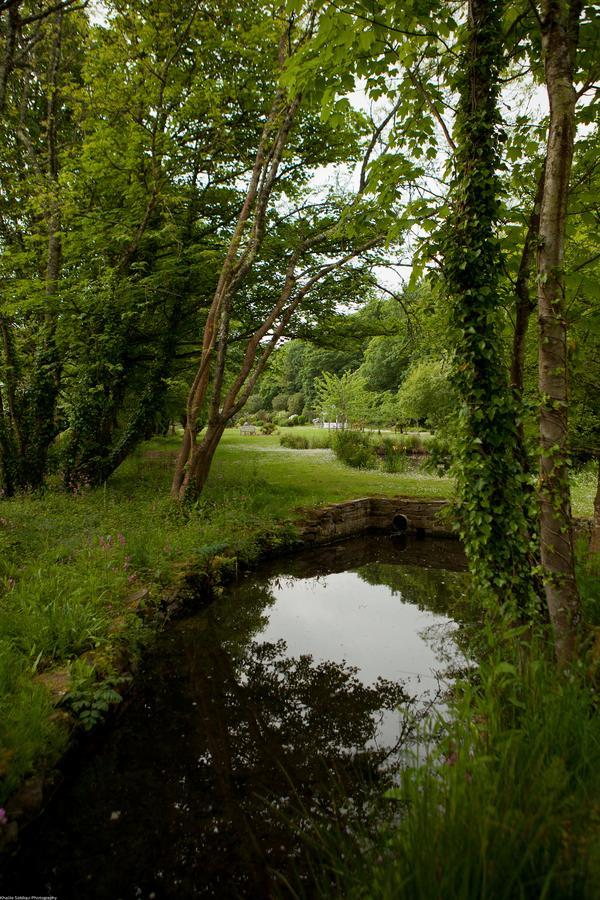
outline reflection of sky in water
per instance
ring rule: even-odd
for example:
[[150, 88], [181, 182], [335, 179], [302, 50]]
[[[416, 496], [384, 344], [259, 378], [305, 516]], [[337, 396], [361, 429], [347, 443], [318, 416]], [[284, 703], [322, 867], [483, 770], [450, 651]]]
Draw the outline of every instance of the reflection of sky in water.
[[[426, 611], [394, 594], [388, 586], [367, 584], [356, 572], [344, 572], [316, 578], [274, 578], [269, 587], [276, 600], [268, 612], [270, 622], [256, 640], [274, 642], [282, 638], [286, 641], [288, 657], [311, 653], [316, 662], [327, 660], [347, 663], [359, 669], [358, 676], [366, 684], [373, 684], [378, 677], [405, 683], [408, 694], [424, 698], [429, 691], [433, 695], [438, 687], [435, 675], [444, 665], [429, 642], [437, 644], [441, 631], [449, 631], [453, 621], [444, 616]], [[400, 714], [386, 711], [380, 729], [380, 737], [385, 745], [394, 744], [398, 735]]]

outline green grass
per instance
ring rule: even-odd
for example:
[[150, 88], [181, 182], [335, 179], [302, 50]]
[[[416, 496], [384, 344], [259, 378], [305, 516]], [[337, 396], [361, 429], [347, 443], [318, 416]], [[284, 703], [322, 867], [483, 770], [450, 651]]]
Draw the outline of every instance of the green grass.
[[[207, 496], [216, 489], [215, 480], [220, 480], [222, 484], [232, 486], [243, 472], [242, 480], [250, 478], [269, 485], [271, 497], [273, 512], [287, 514], [294, 508], [379, 494], [384, 496], [403, 495], [445, 499], [451, 495], [451, 480], [419, 471], [400, 474], [390, 474], [375, 470], [354, 470], [337, 461], [331, 452], [323, 450], [322, 454], [308, 454], [301, 450], [294, 451], [280, 448], [278, 435], [243, 437], [231, 429], [225, 434], [216, 459]], [[310, 443], [323, 435], [323, 429], [299, 426], [292, 429], [282, 429], [281, 434], [292, 432], [306, 437]], [[235, 473], [229, 464], [235, 459], [237, 464]]]
[[576, 470], [571, 477], [571, 497], [574, 515], [590, 517], [593, 515], [593, 508], [598, 476], [596, 464], [588, 463], [588, 464]]

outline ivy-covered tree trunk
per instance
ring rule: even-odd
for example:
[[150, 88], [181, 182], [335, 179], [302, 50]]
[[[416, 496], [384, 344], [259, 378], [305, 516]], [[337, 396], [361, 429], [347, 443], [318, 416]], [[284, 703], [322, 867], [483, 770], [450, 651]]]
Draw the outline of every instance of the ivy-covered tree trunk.
[[[175, 297], [163, 323], [161, 338], [155, 350], [155, 358], [151, 366], [145, 371], [143, 389], [132, 390], [130, 383], [135, 375], [139, 381], [140, 375], [129, 356], [126, 327], [115, 318], [113, 332], [116, 338], [111, 359], [100, 354], [81, 387], [81, 394], [71, 413], [71, 432], [63, 454], [63, 477], [67, 487], [74, 488], [82, 484], [102, 485], [141, 442], [155, 432], [156, 424], [163, 410], [168, 381], [172, 371], [184, 296], [180, 294]], [[132, 400], [132, 394], [135, 399], [130, 409], [124, 410], [125, 399]], [[111, 371], [110, 363], [119, 362], [116, 373]], [[99, 383], [104, 385], [104, 392], [97, 391]], [[110, 320], [104, 324], [108, 331]]]
[[574, 68], [582, 0], [573, 0], [569, 3], [558, 0], [546, 0], [543, 4], [542, 39], [546, 82], [550, 108], [550, 118], [544, 188], [541, 207], [538, 258], [539, 384], [541, 395], [540, 420], [541, 457], [540, 464], [541, 550], [546, 600], [554, 631], [556, 655], [561, 666], [568, 664], [574, 654], [580, 617], [580, 609], [575, 574], [567, 452], [567, 328], [565, 318], [564, 277], [564, 248], [568, 195], [575, 134], [575, 109]]
[[530, 545], [524, 486], [526, 478], [518, 450], [518, 419], [514, 395], [508, 384], [507, 367], [500, 336], [500, 299], [498, 285], [501, 268], [500, 248], [496, 232], [499, 212], [499, 151], [498, 78], [502, 57], [501, 5], [493, 0], [470, 0], [465, 44], [456, 86], [460, 97], [455, 126], [455, 174], [451, 190], [452, 210], [443, 244], [445, 280], [452, 308], [455, 354], [453, 379], [460, 397], [459, 437], [453, 462], [457, 478], [459, 522], [472, 573], [480, 590], [523, 611], [533, 596]]

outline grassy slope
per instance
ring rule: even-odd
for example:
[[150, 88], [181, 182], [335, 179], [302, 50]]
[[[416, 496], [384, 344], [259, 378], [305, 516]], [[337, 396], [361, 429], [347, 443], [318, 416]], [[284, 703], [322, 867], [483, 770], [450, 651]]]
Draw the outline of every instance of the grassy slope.
[[[54, 754], [66, 738], [57, 723], [48, 722], [52, 707], [47, 690], [35, 677], [43, 672], [66, 664], [91, 647], [105, 651], [109, 673], [111, 653], [123, 644], [131, 648], [140, 636], [138, 621], [127, 605], [127, 598], [142, 585], [150, 586], [150, 603], [177, 577], [177, 572], [193, 564], [201, 566], [212, 556], [227, 550], [250, 560], [256, 552], [257, 538], [280, 522], [293, 521], [296, 508], [375, 494], [449, 497], [451, 481], [424, 474], [393, 474], [357, 471], [341, 466], [328, 451], [289, 451], [280, 449], [278, 435], [243, 437], [233, 430], [225, 434], [204, 496], [189, 514], [183, 515], [167, 495], [178, 438], [156, 439], [138, 450], [119, 470], [106, 487], [72, 496], [52, 488], [43, 495], [4, 501], [0, 509], [0, 753], [0, 803], [41, 756]], [[574, 510], [580, 514], [590, 513], [593, 482], [580, 479]], [[76, 669], [79, 688], [91, 695], [92, 675], [81, 667]], [[293, 431], [310, 436], [316, 429], [298, 428]], [[111, 630], [117, 618], [123, 627], [118, 634]]]

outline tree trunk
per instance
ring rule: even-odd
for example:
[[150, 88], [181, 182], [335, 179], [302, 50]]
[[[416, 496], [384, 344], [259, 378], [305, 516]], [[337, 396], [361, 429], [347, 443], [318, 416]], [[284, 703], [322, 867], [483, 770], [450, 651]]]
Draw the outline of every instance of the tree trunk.
[[175, 466], [175, 470], [171, 487], [171, 496], [177, 499], [179, 498], [185, 475], [187, 463], [192, 445], [192, 436], [190, 432], [188, 417], [185, 417], [184, 432], [182, 443]]
[[535, 308], [536, 302], [531, 290], [530, 282], [537, 249], [540, 219], [540, 212], [545, 180], [543, 167], [538, 180], [537, 188], [525, 238], [515, 286], [516, 302], [516, 316], [510, 372], [511, 383], [520, 400], [522, 396], [524, 387], [524, 357], [527, 332], [531, 315]]
[[181, 485], [178, 496], [180, 500], [189, 499], [196, 499], [202, 492], [207, 480], [215, 453], [225, 429], [225, 423], [219, 422], [209, 424], [200, 444], [193, 444], [187, 468], [183, 474]]
[[[518, 445], [518, 452], [523, 470], [527, 475], [531, 472], [532, 464], [526, 442], [523, 421], [524, 364], [526, 340], [530, 319], [536, 305], [536, 299], [531, 290], [531, 276], [535, 261], [538, 240], [541, 204], [544, 186], [545, 164], [539, 176], [533, 205], [530, 215], [515, 286], [516, 302], [516, 317], [511, 358], [510, 379], [519, 411], [519, 420], [517, 425]], [[531, 494], [533, 494], [533, 485], [528, 485]]]
[[4, 54], [2, 62], [0, 66], [0, 115], [4, 112], [6, 101], [8, 82], [14, 67], [16, 47], [20, 24], [20, 14], [19, 9], [20, 3], [15, 3], [10, 6], [6, 12], [5, 39]]
[[540, 217], [540, 237], [537, 262], [538, 280], [540, 423], [541, 455], [540, 464], [541, 550], [546, 601], [554, 631], [556, 656], [561, 667], [568, 665], [575, 653], [580, 615], [580, 607], [574, 568], [574, 557], [567, 452], [567, 328], [565, 319], [564, 254], [566, 217], [575, 128], [575, 95], [573, 76], [581, 4], [580, 0], [573, 0], [568, 4], [553, 0], [545, 0], [543, 7], [542, 41], [550, 115], [545, 178]]

